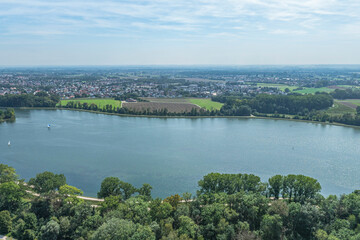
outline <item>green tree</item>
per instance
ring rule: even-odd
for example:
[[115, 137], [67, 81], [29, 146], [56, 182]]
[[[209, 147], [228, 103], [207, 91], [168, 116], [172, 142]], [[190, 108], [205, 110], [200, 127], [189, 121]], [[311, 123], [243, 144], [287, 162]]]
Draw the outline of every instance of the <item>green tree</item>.
[[120, 179], [116, 177], [107, 177], [102, 181], [100, 190], [97, 195], [98, 195], [99, 198], [105, 198], [111, 196], [116, 196], [121, 195], [120, 187], [120, 183], [121, 183]]
[[152, 186], [149, 184], [145, 183], [145, 185], [144, 183], [140, 189], [138, 189], [138, 191], [139, 195], [143, 196], [146, 201], [150, 201], [152, 199], [151, 194]]
[[149, 227], [144, 227], [140, 225], [137, 225], [130, 221], [122, 219], [112, 218], [100, 226], [94, 233], [91, 238], [95, 240], [110, 240], [114, 239], [119, 240], [138, 240], [142, 239], [147, 240], [155, 240], [155, 235]]
[[186, 216], [180, 216], [179, 219], [179, 227], [178, 231], [179, 235], [185, 234], [185, 235], [194, 239], [195, 239], [196, 236], [198, 231], [199, 230], [197, 225], [195, 223], [190, 217]]
[[1, 183], [10, 182], [14, 182], [18, 180], [18, 176], [15, 171], [15, 169], [9, 166], [4, 164], [0, 164], [0, 185]]
[[281, 239], [282, 233], [282, 221], [280, 216], [278, 215], [269, 216], [271, 215], [265, 215], [262, 220], [260, 228], [261, 230], [262, 239], [267, 240], [272, 240]]
[[55, 174], [51, 172], [42, 172], [44, 173], [37, 174], [35, 178], [31, 178], [29, 182], [30, 185], [33, 185], [35, 190], [40, 193], [48, 193], [48, 192], [57, 190], [62, 186], [66, 184], [66, 179], [64, 175], [62, 174]]
[[283, 185], [283, 176], [279, 175], [276, 175], [272, 177], [267, 181], [269, 181], [270, 189], [270, 194], [276, 198], [274, 199], [278, 199]]
[[41, 229], [41, 239], [48, 240], [55, 240], [57, 239], [60, 232], [60, 226], [56, 221], [52, 220], [50, 220], [50, 221], [45, 224], [47, 225], [42, 226]]
[[0, 185], [0, 210], [5, 210], [14, 211], [18, 210], [18, 209], [22, 203], [22, 199], [25, 194], [24, 190], [17, 184], [13, 182], [6, 182], [1, 184]]
[[9, 234], [12, 228], [12, 221], [11, 217], [10, 212], [5, 210], [0, 212], [0, 234], [5, 234], [3, 235]]

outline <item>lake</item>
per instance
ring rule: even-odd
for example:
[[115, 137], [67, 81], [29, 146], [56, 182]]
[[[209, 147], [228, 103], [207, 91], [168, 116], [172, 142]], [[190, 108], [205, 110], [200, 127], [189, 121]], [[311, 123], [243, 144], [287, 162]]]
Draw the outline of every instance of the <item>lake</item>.
[[[65, 174], [68, 184], [76, 186], [84, 191], [84, 195], [96, 196], [102, 180], [109, 176], [115, 176], [138, 187], [147, 182], [153, 186], [153, 197], [164, 197], [177, 193], [189, 192], [196, 193], [197, 183], [205, 174], [212, 172], [231, 173], [252, 173], [261, 177], [263, 181], [276, 174], [303, 174], [318, 179], [322, 186], [324, 195], [348, 193], [360, 188], [360, 129], [303, 122], [263, 119], [211, 118], [188, 119], [184, 118], [154, 118], [124, 117], [65, 110], [16, 110], [17, 119], [15, 123], [0, 123], [0, 162], [14, 167], [22, 178], [28, 179], [43, 171], [49, 171]], [[51, 123], [51, 129], [46, 127]], [[7, 144], [10, 139], [11, 147]]]

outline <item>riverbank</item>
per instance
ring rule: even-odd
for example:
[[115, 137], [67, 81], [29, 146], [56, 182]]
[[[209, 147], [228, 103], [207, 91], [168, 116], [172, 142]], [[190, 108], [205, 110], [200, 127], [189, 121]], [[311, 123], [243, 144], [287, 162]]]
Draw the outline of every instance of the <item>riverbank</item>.
[[295, 116], [291, 115], [286, 115], [291, 117], [285, 118], [269, 116], [269, 117], [250, 115], [252, 116], [169, 116], [147, 115], [142, 115], [126, 114], [112, 113], [95, 111], [82, 109], [76, 109], [52, 107], [19, 107], [21, 108], [16, 108], [14, 109], [31, 110], [65, 110], [85, 112], [100, 114], [111, 115], [123, 117], [130, 117], [153, 118], [183, 118], [188, 119], [211, 118], [229, 118], [252, 119], [261, 119], [280, 120], [300, 122], [313, 123], [324, 125], [330, 125], [346, 127], [360, 129], [360, 126], [343, 124], [342, 123], [330, 122], [322, 122], [318, 121], [306, 120], [290, 118]]

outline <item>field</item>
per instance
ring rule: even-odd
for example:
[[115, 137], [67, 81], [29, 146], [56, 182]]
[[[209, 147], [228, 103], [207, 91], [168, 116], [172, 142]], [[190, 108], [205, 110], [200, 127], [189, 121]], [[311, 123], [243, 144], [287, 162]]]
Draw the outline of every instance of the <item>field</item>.
[[356, 109], [357, 106], [360, 106], [360, 99], [349, 99], [345, 100], [339, 100], [338, 102], [351, 108]]
[[355, 113], [355, 109], [345, 105], [342, 102], [336, 101], [334, 102], [334, 106], [325, 111], [327, 113], [331, 115], [341, 115], [347, 113]]
[[187, 103], [175, 103], [155, 102], [137, 102], [135, 103], [123, 103], [123, 107], [137, 111], [143, 111], [149, 109], [150, 111], [166, 109], [170, 112], [173, 113], [177, 113], [190, 112], [193, 108], [200, 109], [199, 107], [193, 104]]
[[[85, 102], [89, 104], [89, 105], [93, 103], [97, 105], [100, 108], [109, 104], [110, 105], [117, 107], [121, 107], [121, 101], [116, 100], [107, 98], [108, 99], [99, 99], [93, 98], [95, 99], [85, 98], [79, 98], [79, 99], [61, 100], [61, 105], [64, 106], [69, 102], [71, 101], [76, 102], [85, 103]], [[60, 104], [56, 105], [59, 106]]]
[[187, 99], [190, 103], [195, 104], [201, 107], [211, 111], [212, 110], [220, 110], [221, 108], [224, 104], [217, 102], [215, 102], [210, 99], [202, 99], [195, 98], [191, 99]]
[[265, 83], [257, 83], [257, 86], [264, 87], [268, 87], [277, 88], [281, 90], [281, 91], [285, 91], [286, 87], [287, 88], [291, 91], [292, 91], [297, 88], [299, 87], [295, 86], [291, 86], [283, 84], [279, 84]]
[[194, 104], [200, 106], [198, 107], [204, 108], [208, 110], [220, 110], [220, 108], [224, 105], [221, 103], [212, 101], [211, 99], [201, 98], [142, 98], [144, 99], [151, 102], [156, 103], [182, 103], [186, 104], [186, 103], [190, 104]]
[[317, 92], [331, 92], [335, 90], [336, 89], [326, 88], [328, 87], [323, 87], [321, 88], [305, 88], [302, 90], [295, 91], [293, 92], [304, 94], [313, 94]]

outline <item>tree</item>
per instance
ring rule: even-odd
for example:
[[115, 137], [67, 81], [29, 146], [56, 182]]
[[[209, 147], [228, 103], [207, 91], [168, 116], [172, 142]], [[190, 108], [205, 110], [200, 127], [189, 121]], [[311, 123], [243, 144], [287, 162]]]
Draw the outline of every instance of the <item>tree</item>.
[[180, 216], [179, 219], [179, 227], [178, 231], [179, 235], [185, 234], [185, 235], [194, 239], [195, 239], [196, 235], [198, 231], [199, 230], [197, 225], [195, 223], [190, 217], [186, 216]]
[[174, 212], [182, 199], [178, 194], [174, 194], [176, 195], [173, 195], [164, 199], [164, 203], [165, 202], [171, 203], [170, 204], [173, 208]]
[[60, 232], [60, 226], [56, 221], [52, 220], [50, 220], [47, 224], [41, 227], [41, 231], [42, 235], [41, 234], [41, 239], [48, 240], [56, 240]]
[[279, 175], [276, 175], [272, 177], [267, 181], [269, 181], [270, 189], [270, 194], [276, 198], [274, 199], [278, 199], [283, 185], [283, 176]]
[[10, 214], [10, 212], [5, 210], [0, 212], [0, 234], [4, 234], [5, 235], [9, 233], [11, 231], [12, 227], [12, 220]]
[[13, 182], [6, 182], [1, 184], [0, 185], [0, 210], [5, 210], [14, 211], [18, 210], [18, 209], [22, 203], [22, 199], [25, 194], [24, 190], [17, 184]]
[[133, 195], [136, 191], [137, 189], [132, 185], [131, 184], [126, 182], [120, 181], [120, 185], [119, 186], [122, 191], [123, 195], [123, 196], [125, 200], [130, 198], [132, 194]]
[[66, 184], [66, 179], [64, 175], [62, 174], [55, 174], [51, 172], [44, 172], [36, 175], [36, 177], [30, 179], [29, 184], [34, 186], [34, 188], [37, 192], [42, 193], [48, 193], [48, 192], [57, 190], [62, 186]]
[[140, 189], [138, 189], [138, 191], [139, 195], [143, 196], [146, 201], [150, 201], [152, 197], [151, 198], [151, 194], [152, 186], [149, 184], [145, 183], [145, 185], [144, 183]]
[[119, 240], [126, 240], [130, 239], [139, 240], [143, 239], [146, 240], [155, 240], [155, 235], [150, 228], [135, 224], [131, 221], [116, 218], [112, 218], [100, 226], [94, 233], [91, 237], [91, 239], [96, 240], [110, 240], [114, 239]]
[[0, 164], [0, 185], [1, 183], [10, 182], [14, 182], [18, 180], [18, 176], [15, 171], [15, 169], [9, 166], [4, 164]]
[[121, 195], [120, 187], [120, 183], [121, 183], [120, 179], [116, 177], [107, 177], [102, 181], [100, 190], [97, 195], [98, 195], [99, 198], [105, 198], [110, 196], [114, 196]]
[[282, 221], [280, 216], [278, 215], [269, 216], [271, 215], [265, 215], [261, 223], [260, 230], [261, 228], [261, 231], [262, 239], [267, 240], [272, 240], [281, 239], [282, 231]]

